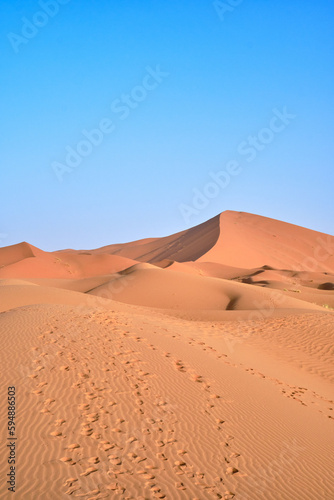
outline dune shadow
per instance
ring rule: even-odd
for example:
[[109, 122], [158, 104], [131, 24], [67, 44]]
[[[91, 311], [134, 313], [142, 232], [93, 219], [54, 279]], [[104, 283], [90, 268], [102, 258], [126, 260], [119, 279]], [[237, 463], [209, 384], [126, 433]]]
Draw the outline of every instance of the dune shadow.
[[234, 297], [236, 298], [232, 298], [226, 307], [226, 310], [235, 310], [235, 307], [237, 303], [239, 297]]
[[318, 286], [319, 291], [320, 290], [334, 290], [334, 283], [328, 282], [320, 284]]

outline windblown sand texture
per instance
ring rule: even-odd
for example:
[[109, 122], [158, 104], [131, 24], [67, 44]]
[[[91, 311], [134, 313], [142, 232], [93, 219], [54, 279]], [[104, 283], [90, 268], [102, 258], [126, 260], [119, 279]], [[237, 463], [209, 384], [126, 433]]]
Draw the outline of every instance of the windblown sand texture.
[[2, 445], [0, 497], [30, 500], [78, 498], [96, 500], [105, 498], [138, 499], [333, 500], [334, 432], [333, 356], [334, 318], [334, 237], [252, 214], [227, 211], [199, 226], [165, 238], [152, 238], [93, 250], [45, 252], [25, 242], [0, 249], [1, 413], [3, 444], [7, 438], [6, 403], [8, 386], [17, 386], [17, 492], [7, 492], [8, 454]]

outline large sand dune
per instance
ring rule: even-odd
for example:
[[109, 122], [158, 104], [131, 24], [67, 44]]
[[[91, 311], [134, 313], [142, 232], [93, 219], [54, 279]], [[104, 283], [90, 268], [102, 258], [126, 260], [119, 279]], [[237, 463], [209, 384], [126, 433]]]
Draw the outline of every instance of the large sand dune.
[[274, 267], [298, 270], [329, 271], [334, 271], [334, 238], [328, 235], [268, 218], [240, 212], [226, 211], [206, 222], [195, 227], [168, 237], [144, 240], [126, 244], [112, 245], [92, 251], [92, 253], [120, 255], [143, 262], [155, 263], [166, 259], [182, 262], [192, 261], [211, 262], [242, 268], [251, 268], [260, 267], [265, 265]]
[[334, 408], [333, 382], [334, 290], [334, 237], [267, 218], [236, 212], [225, 212], [205, 223], [167, 238], [154, 238], [92, 250], [45, 252], [25, 242], [0, 249], [0, 297], [2, 442], [7, 441], [7, 387], [16, 387], [16, 492], [9, 493], [5, 478], [9, 471], [8, 454], [4, 445], [0, 460], [1, 478], [0, 497], [33, 500], [76, 498], [145, 499], [328, 500], [334, 498], [333, 480]]

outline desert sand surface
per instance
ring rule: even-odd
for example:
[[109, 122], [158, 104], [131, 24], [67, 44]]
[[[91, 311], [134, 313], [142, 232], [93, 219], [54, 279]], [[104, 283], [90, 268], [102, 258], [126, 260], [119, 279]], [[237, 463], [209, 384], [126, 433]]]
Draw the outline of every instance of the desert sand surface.
[[334, 237], [275, 220], [246, 213], [226, 211], [201, 225], [164, 238], [153, 238], [91, 250], [44, 251], [24, 242], [0, 249], [1, 415], [2, 443], [8, 443], [7, 416], [7, 387], [15, 387], [16, 409], [15, 492], [8, 491], [9, 449], [3, 444], [0, 462], [1, 477], [0, 498], [32, 500], [78, 498], [96, 500], [104, 498], [141, 499], [330, 500], [334, 498], [334, 396], [333, 392], [334, 316]]

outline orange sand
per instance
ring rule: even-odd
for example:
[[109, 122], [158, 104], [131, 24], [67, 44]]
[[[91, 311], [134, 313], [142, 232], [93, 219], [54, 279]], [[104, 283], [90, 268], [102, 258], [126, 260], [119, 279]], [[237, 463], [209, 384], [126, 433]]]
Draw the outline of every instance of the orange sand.
[[2, 383], [1, 387], [2, 443], [7, 439], [7, 386], [16, 386], [17, 417], [16, 493], [9, 494], [5, 478], [9, 470], [5, 445], [0, 460], [1, 477], [0, 498], [45, 499], [86, 498], [152, 499], [321, 500], [334, 498], [333, 473], [333, 431], [334, 237], [252, 214], [225, 212], [203, 224], [166, 238], [152, 238], [122, 245], [112, 245], [95, 250], [46, 252], [26, 243], [0, 248], [0, 314]]

